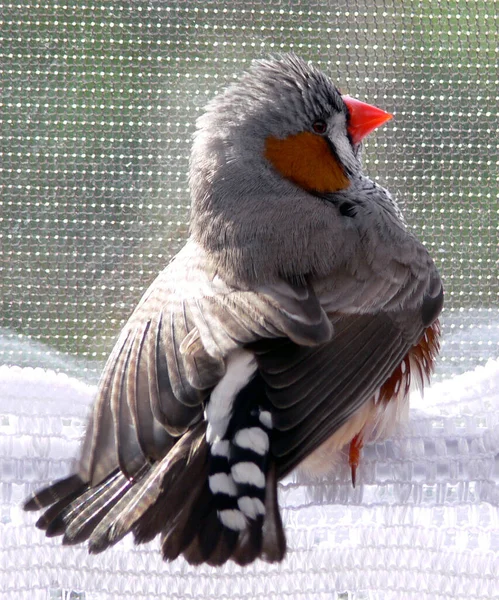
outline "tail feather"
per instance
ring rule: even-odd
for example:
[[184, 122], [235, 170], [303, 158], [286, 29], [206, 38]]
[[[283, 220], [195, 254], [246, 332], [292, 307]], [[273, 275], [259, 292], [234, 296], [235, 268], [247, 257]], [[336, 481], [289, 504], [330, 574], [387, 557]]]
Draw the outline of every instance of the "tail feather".
[[270, 563], [283, 561], [286, 551], [286, 539], [283, 526], [278, 503], [276, 464], [270, 463], [267, 476], [265, 504], [266, 510], [262, 531], [263, 535], [262, 546], [262, 559]]
[[206, 560], [207, 564], [214, 566], [220, 566], [226, 563], [232, 556], [239, 537], [239, 533], [224, 527], [223, 532], [218, 541], [217, 545], [213, 550], [211, 554]]
[[268, 562], [282, 561], [286, 552], [286, 542], [277, 502], [277, 489], [276, 468], [271, 464], [267, 477], [266, 514], [248, 520], [245, 530], [237, 531], [224, 526], [219, 519], [216, 503], [208, 485], [205, 484], [197, 500], [189, 503], [175, 521], [165, 529], [162, 542], [162, 551], [164, 560], [173, 560], [182, 554], [190, 564], [198, 565], [205, 562], [214, 566], [222, 565], [229, 560], [233, 560], [240, 565], [247, 565], [259, 557]]
[[213, 566], [219, 566], [223, 564], [233, 557], [236, 546], [241, 536], [240, 532], [224, 526], [220, 521], [216, 505], [210, 491], [209, 493], [210, 498], [209, 503], [205, 503], [205, 515], [199, 522], [198, 528], [194, 529], [194, 535], [188, 547], [184, 550], [183, 555], [190, 564], [197, 565], [205, 562]]
[[31, 511], [40, 510], [56, 503], [60, 503], [65, 501], [70, 502], [82, 492], [87, 486], [78, 474], [74, 474], [68, 477], [58, 480], [36, 492], [31, 497], [27, 499], [23, 506], [24, 510]]
[[201, 423], [177, 443], [163, 460], [155, 466], [122, 498], [116, 503], [95, 528], [89, 540], [89, 552], [97, 553], [116, 543], [132, 530], [136, 542], [141, 543], [150, 540], [162, 530], [166, 522], [172, 519], [185, 501], [195, 482], [192, 477], [196, 471], [201, 469], [205, 461], [204, 427]]
[[184, 550], [183, 554], [186, 560], [192, 565], [198, 565], [204, 563], [211, 555], [214, 551], [223, 532], [218, 519], [216, 511], [212, 509], [200, 519], [196, 519], [199, 527], [195, 532], [192, 540], [188, 547]]
[[100, 488], [99, 492], [81, 503], [64, 518], [66, 524], [66, 528], [62, 544], [69, 545], [80, 543], [88, 539], [96, 527], [101, 521], [132, 486], [133, 482], [128, 479], [120, 472], [110, 479], [107, 486]]
[[262, 547], [262, 536], [263, 516], [260, 516], [255, 519], [249, 521], [246, 529], [241, 534], [233, 554], [233, 559], [239, 566], [245, 566], [253, 562], [256, 558], [260, 556]]
[[173, 513], [181, 510], [180, 505], [185, 503], [185, 497], [183, 501], [180, 497], [172, 498], [173, 494], [163, 493], [153, 504], [149, 506], [143, 514], [132, 527], [135, 542], [138, 544], [146, 543], [152, 541], [155, 537], [161, 533], [164, 528], [165, 520], [165, 514], [169, 523], [173, 520]]
[[162, 533], [162, 555], [165, 560], [174, 560], [189, 547], [198, 534], [201, 520], [206, 517], [212, 500], [212, 496], [206, 481], [205, 481], [198, 493], [193, 495], [193, 497], [188, 499], [186, 505], [175, 517], [173, 521], [165, 526]]
[[[188, 506], [191, 506], [201, 492], [201, 485], [195, 485], [199, 482], [204, 482], [207, 477], [207, 447], [204, 436], [205, 424], [201, 422], [193, 433], [195, 440], [184, 444], [184, 453], [181, 460], [177, 460], [176, 464], [171, 466], [167, 477], [162, 483], [163, 491], [156, 502], [150, 504], [133, 526], [133, 531], [136, 542], [141, 543], [150, 541], [157, 535], [173, 526], [178, 514], [186, 511]], [[172, 471], [175, 465], [175, 472]]]
[[[76, 544], [88, 539], [90, 552], [97, 553], [116, 543], [128, 533], [133, 532], [136, 544], [148, 541], [161, 534], [162, 553], [164, 560], [174, 560], [182, 554], [190, 564], [206, 563], [218, 567], [230, 559], [243, 566], [260, 557], [269, 562], [280, 561], [285, 556], [286, 544], [277, 502], [277, 482], [275, 464], [267, 457], [259, 463], [265, 472], [265, 488], [262, 488], [265, 511], [260, 514], [252, 514], [246, 506], [240, 510], [244, 517], [243, 525], [236, 528], [224, 525], [220, 517], [220, 510], [224, 510], [220, 496], [212, 491], [209, 484], [210, 464], [210, 447], [206, 440], [206, 421], [201, 421], [181, 437], [163, 460], [151, 466], [147, 465], [131, 480], [118, 470], [93, 488], [76, 475], [60, 481], [34, 495], [26, 504], [27, 511], [49, 506], [38, 522], [49, 536], [64, 534], [63, 544]], [[243, 501], [260, 492], [254, 486], [244, 483], [239, 486]], [[235, 456], [239, 459], [245, 457], [240, 446]]]
[[182, 552], [185, 559], [192, 565], [207, 563], [214, 566], [220, 566], [232, 558], [241, 533], [224, 526], [220, 521], [211, 493], [207, 488], [207, 497], [200, 497], [200, 502], [204, 508], [199, 509], [195, 506], [191, 516], [192, 522], [187, 529], [178, 532], [185, 537], [182, 546], [189, 542]]
[[198, 546], [200, 550], [200, 554], [202, 558], [202, 562], [206, 562], [214, 553], [221, 538], [225, 537], [226, 528], [221, 525], [216, 511], [212, 509], [202, 524], [202, 530], [200, 531], [198, 536], [199, 542]]

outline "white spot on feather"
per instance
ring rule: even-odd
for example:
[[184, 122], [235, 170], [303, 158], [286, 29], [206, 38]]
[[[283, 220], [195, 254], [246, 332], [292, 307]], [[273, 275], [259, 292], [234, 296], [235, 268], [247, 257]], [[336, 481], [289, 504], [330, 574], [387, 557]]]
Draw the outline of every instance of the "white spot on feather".
[[260, 427], [252, 427], [239, 430], [234, 437], [234, 443], [241, 448], [249, 449], [263, 456], [266, 454], [269, 448], [269, 437]]
[[272, 420], [272, 414], [268, 411], [262, 411], [261, 413], [260, 411], [259, 419], [263, 426], [264, 425], [267, 429], [271, 429], [273, 425]]
[[251, 462], [239, 462], [232, 466], [231, 473], [233, 478], [236, 483], [254, 485], [255, 487], [264, 488], [265, 486], [265, 475], [257, 465]]
[[218, 516], [221, 522], [227, 527], [233, 530], [238, 531], [244, 530], [246, 527], [246, 520], [243, 514], [240, 510], [236, 509], [226, 509], [218, 512]]
[[211, 454], [214, 456], [222, 456], [229, 459], [230, 449], [230, 444], [228, 440], [219, 440], [214, 442], [211, 448]]
[[244, 496], [238, 499], [238, 505], [242, 512], [248, 517], [253, 519], [260, 515], [266, 514], [265, 507], [263, 503], [260, 499], [248, 496]]
[[231, 475], [226, 473], [217, 473], [209, 476], [209, 486], [212, 493], [222, 493], [228, 495], [232, 497], [237, 496], [237, 488]]
[[240, 390], [248, 383], [256, 369], [256, 361], [253, 354], [244, 350], [237, 350], [228, 356], [226, 363], [226, 372], [222, 378], [212, 391], [209, 401], [205, 410], [205, 417], [208, 422], [206, 437], [208, 442], [212, 443], [224, 437], [230, 420], [234, 400]]
[[401, 373], [404, 374], [406, 373], [406, 364], [404, 359], [401, 363]]

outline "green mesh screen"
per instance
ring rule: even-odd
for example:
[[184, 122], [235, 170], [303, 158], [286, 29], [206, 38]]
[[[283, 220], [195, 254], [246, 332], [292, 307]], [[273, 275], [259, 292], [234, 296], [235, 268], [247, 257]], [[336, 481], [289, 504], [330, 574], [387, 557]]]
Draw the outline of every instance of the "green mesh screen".
[[396, 114], [394, 120], [368, 139], [364, 155], [365, 170], [397, 196], [411, 225], [430, 247], [442, 273], [446, 288], [445, 345], [439, 373], [447, 376], [463, 371], [498, 354], [498, 228], [497, 169], [498, 42], [497, 3], [490, 1], [413, 1], [284, 2], [186, 0], [175, 2], [16, 2], [0, 4], [0, 362], [81, 369], [94, 379], [120, 328], [142, 292], [186, 238], [189, 207], [187, 175], [190, 140], [196, 118], [209, 98], [257, 57], [289, 49], [324, 68], [343, 90]]

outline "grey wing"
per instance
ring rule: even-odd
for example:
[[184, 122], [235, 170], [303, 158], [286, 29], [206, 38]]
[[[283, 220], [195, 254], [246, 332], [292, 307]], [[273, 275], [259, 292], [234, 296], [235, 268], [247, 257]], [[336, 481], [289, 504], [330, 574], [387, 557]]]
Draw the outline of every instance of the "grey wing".
[[[302, 347], [324, 343], [331, 337], [332, 327], [311, 286], [298, 287], [282, 283], [262, 290], [234, 289], [217, 276], [206, 254], [191, 241], [148, 289], [123, 330], [104, 368], [75, 474], [36, 493], [24, 504], [27, 511], [48, 507], [36, 525], [50, 536], [64, 534], [64, 543], [75, 544], [90, 538], [89, 547], [92, 552], [101, 551], [133, 530], [137, 541], [146, 541], [163, 531], [163, 555], [170, 560], [184, 552], [191, 562], [200, 560], [196, 543], [187, 551], [200, 529], [208, 526], [203, 517], [212, 499], [208, 487], [208, 453], [205, 435], [204, 402], [225, 373], [226, 359], [233, 351], [261, 339], [289, 339]], [[262, 542], [261, 550], [268, 560], [282, 560], [285, 545], [275, 498], [275, 469], [268, 469], [270, 491], [265, 503], [272, 521]], [[218, 548], [202, 547], [202, 558], [221, 565], [232, 555], [239, 561], [244, 561], [247, 538], [223, 534]], [[202, 535], [203, 544], [215, 544], [216, 536]]]
[[[221, 564], [231, 557], [242, 562], [254, 555], [245, 551], [247, 543], [269, 560], [281, 560], [286, 549], [275, 498], [275, 477], [287, 473], [339, 427], [389, 375], [439, 310], [441, 289], [437, 273], [430, 268], [415, 275], [410, 269], [391, 271], [365, 277], [365, 273], [333, 273], [328, 281], [296, 286], [282, 282], [257, 289], [234, 289], [217, 276], [207, 256], [191, 241], [150, 287], [125, 327], [105, 367], [83, 446], [77, 473], [35, 494], [24, 506], [29, 510], [50, 506], [37, 523], [50, 535], [65, 534], [64, 543], [77, 543], [89, 538], [91, 552], [101, 551], [132, 530], [137, 541], [145, 541], [162, 531], [164, 557], [171, 560], [183, 552], [189, 561]], [[275, 463], [269, 470], [267, 486], [272, 489], [265, 501], [271, 523], [261, 541], [255, 524], [241, 537], [230, 534], [214, 537], [204, 516], [210, 501], [205, 433], [204, 402], [225, 373], [226, 360], [233, 350], [250, 347], [257, 356], [260, 374], [266, 382], [266, 393], [273, 407], [272, 453]], [[349, 296], [352, 314], [345, 310], [345, 296]], [[339, 284], [344, 293], [334, 293]]]
[[260, 372], [267, 385], [267, 395], [273, 406], [273, 429], [272, 452], [276, 460], [278, 475], [282, 477], [294, 468], [332, 435], [379, 389], [405, 357], [416, 340], [416, 335], [407, 338], [385, 313], [374, 315], [337, 315], [333, 337], [329, 342], [315, 348], [299, 346], [288, 340], [283, 340], [279, 346], [262, 342], [254, 346]]
[[439, 327], [437, 319], [443, 305], [443, 288], [439, 274], [423, 246], [411, 239], [413, 262], [404, 264], [400, 255], [384, 262], [383, 268], [348, 275], [345, 271], [330, 280], [316, 283], [319, 299], [333, 326], [333, 335], [326, 343], [311, 347], [301, 346], [290, 340], [263, 340], [251, 346], [258, 357], [259, 371], [267, 386], [267, 394], [273, 406], [273, 435], [272, 450], [277, 463], [277, 475], [282, 478], [339, 429], [345, 422], [389, 380], [407, 356], [407, 369], [412, 367], [416, 372], [412, 374], [421, 384], [428, 380], [439, 345]]
[[129, 478], [133, 478], [145, 465], [163, 458], [186, 431], [203, 418], [203, 402], [225, 372], [225, 359], [231, 351], [263, 338], [288, 338], [301, 345], [314, 345], [329, 339], [332, 330], [330, 322], [310, 287], [297, 288], [283, 283], [261, 291], [236, 290], [228, 286], [210, 270], [209, 260], [196, 246], [187, 246], [157, 279], [146, 293], [121, 334], [103, 372], [81, 456], [79, 476], [94, 486], [118, 468]]

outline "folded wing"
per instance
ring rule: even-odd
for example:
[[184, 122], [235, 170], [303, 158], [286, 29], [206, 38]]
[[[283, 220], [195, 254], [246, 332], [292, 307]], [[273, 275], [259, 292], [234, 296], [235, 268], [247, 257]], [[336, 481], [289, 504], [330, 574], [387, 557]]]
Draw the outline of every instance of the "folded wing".
[[[26, 504], [26, 509], [48, 508], [37, 524], [50, 535], [64, 534], [64, 543], [76, 543], [90, 538], [90, 550], [99, 552], [132, 531], [140, 542], [162, 533], [164, 558], [173, 559], [183, 552], [191, 562], [221, 564], [231, 557], [241, 563], [259, 555], [268, 560], [282, 560], [285, 544], [275, 494], [276, 480], [291, 470], [349, 419], [389, 377], [436, 317], [441, 307], [441, 283], [432, 264], [416, 273], [407, 268], [366, 273], [332, 274], [328, 281], [314, 282], [306, 276], [300, 286], [281, 281], [254, 290], [227, 286], [201, 249], [191, 241], [148, 289], [122, 332], [105, 367], [89, 423], [76, 474], [35, 494]], [[208, 458], [204, 409], [210, 393], [224, 375], [228, 355], [241, 348], [249, 349], [257, 356], [258, 374], [266, 384], [261, 387], [273, 411], [271, 463], [268, 473], [265, 522], [236, 537], [231, 532], [213, 537], [208, 486]]]

